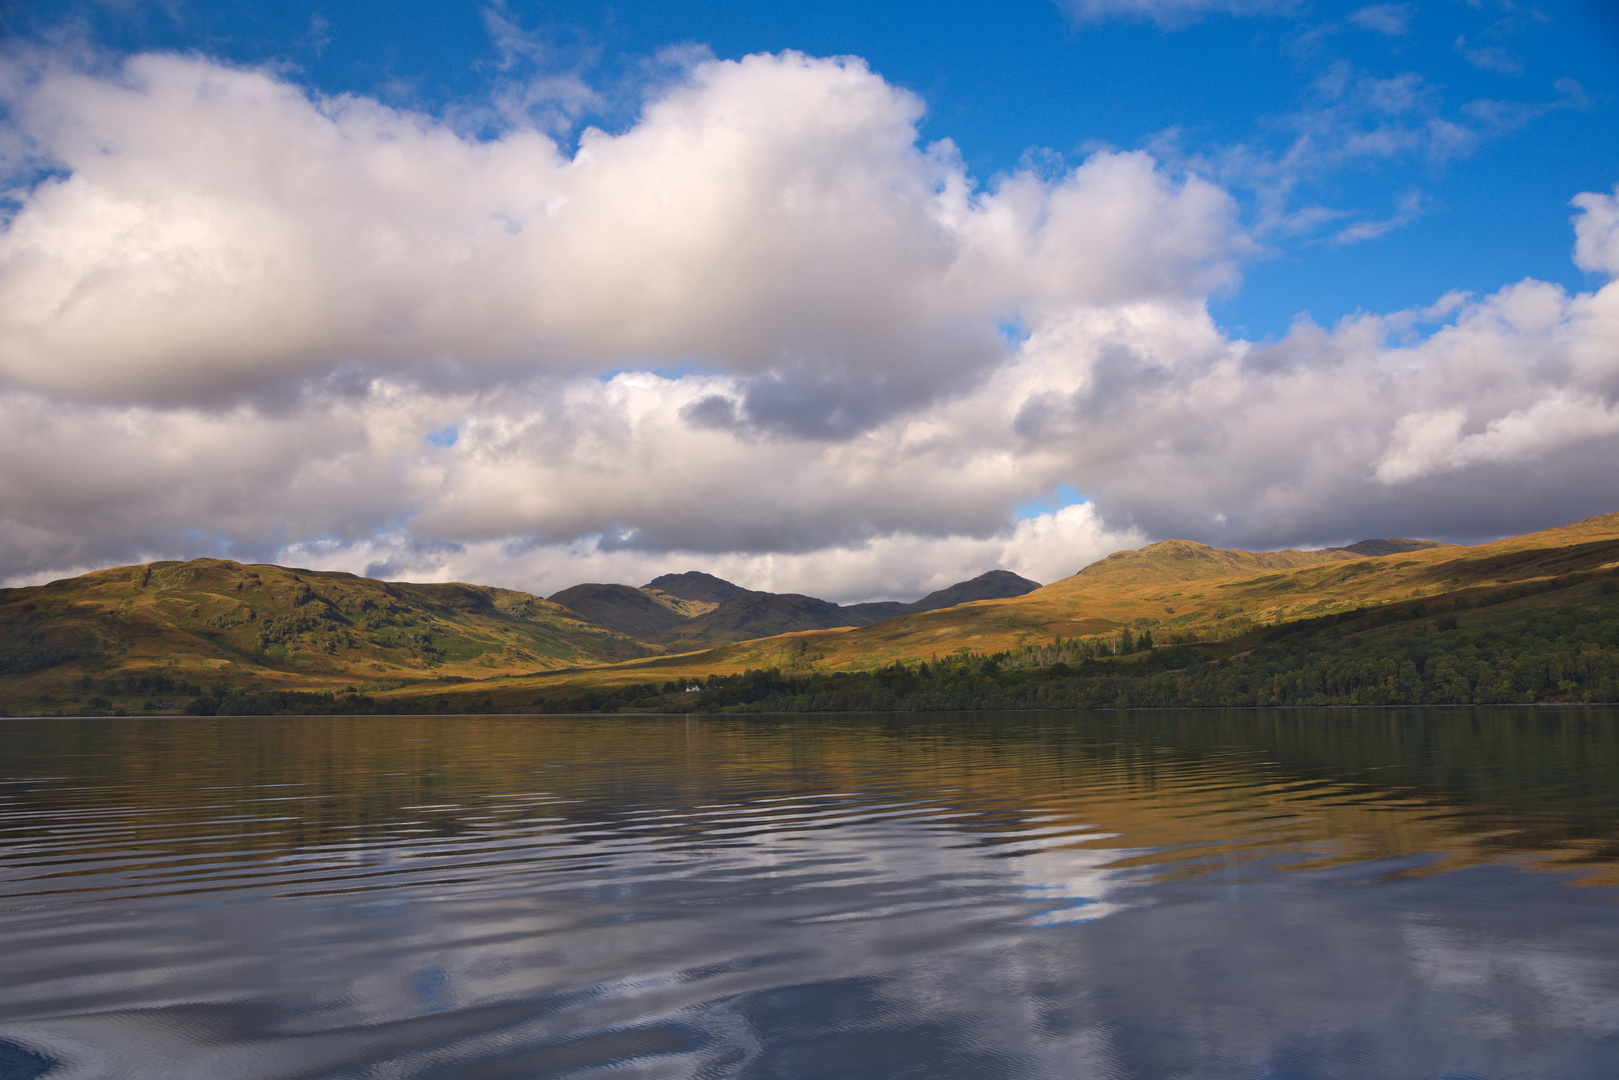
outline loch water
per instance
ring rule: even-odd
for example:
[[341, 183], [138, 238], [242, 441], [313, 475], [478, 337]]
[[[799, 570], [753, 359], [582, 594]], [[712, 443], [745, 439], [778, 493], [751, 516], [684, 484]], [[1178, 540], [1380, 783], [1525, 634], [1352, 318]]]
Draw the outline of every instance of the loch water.
[[0, 719], [0, 1080], [260, 1078], [827, 1078], [1578, 1078], [1619, 1076], [1619, 708], [1572, 707], [747, 717], [534, 716]]

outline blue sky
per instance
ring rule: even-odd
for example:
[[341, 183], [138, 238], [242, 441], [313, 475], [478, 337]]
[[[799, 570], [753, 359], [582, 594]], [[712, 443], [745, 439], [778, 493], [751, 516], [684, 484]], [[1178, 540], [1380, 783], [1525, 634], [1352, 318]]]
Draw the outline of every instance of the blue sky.
[[457, 577], [538, 590], [702, 568], [750, 585], [850, 599], [915, 596], [998, 565], [1048, 581], [1118, 548], [1173, 536], [1248, 548], [1316, 546], [1398, 534], [1476, 541], [1619, 508], [1619, 227], [1619, 15], [1608, 0], [1456, 0], [1380, 4], [1263, 0], [1043, 0], [1006, 4], [295, 3], [0, 0], [0, 419], [18, 436], [0, 452], [0, 581], [25, 582], [116, 563], [217, 553], [425, 579]]

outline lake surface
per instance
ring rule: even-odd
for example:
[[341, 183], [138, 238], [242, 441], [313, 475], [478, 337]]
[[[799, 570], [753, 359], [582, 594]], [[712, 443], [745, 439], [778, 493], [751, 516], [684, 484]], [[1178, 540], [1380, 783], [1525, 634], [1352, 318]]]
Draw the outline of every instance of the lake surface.
[[1309, 710], [803, 718], [496, 717], [0, 720], [0, 1080], [88, 1078], [830, 1078], [1619, 1077], [1619, 709], [1591, 709]]

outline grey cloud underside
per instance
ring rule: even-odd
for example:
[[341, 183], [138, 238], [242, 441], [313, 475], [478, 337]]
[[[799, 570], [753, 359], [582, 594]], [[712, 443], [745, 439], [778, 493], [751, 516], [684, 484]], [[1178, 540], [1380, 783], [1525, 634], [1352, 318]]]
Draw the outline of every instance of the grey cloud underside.
[[[1211, 545], [1259, 550], [1340, 544], [1360, 536], [1424, 536], [1460, 543], [1475, 543], [1584, 519], [1619, 508], [1619, 480], [1614, 477], [1615, 443], [1610, 439], [1592, 441], [1552, 460], [1476, 466], [1459, 475], [1426, 477], [1410, 482], [1394, 495], [1347, 467], [1326, 475], [1301, 468], [1255, 492], [1250, 484], [1224, 482], [1213, 469], [1185, 484], [1165, 484], [1161, 475], [1129, 471], [1097, 487], [1096, 498], [1151, 536], [1198, 536]], [[1317, 494], [1326, 484], [1333, 484], [1333, 500], [1328, 504]]]

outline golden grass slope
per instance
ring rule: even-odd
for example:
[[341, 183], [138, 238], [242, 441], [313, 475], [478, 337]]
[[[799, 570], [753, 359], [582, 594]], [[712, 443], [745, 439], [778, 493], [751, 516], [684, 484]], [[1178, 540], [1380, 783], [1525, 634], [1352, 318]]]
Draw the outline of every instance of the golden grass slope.
[[992, 653], [1063, 638], [1111, 635], [1124, 628], [1150, 631], [1157, 642], [1228, 640], [1265, 626], [1454, 591], [1536, 579], [1619, 564], [1619, 514], [1606, 514], [1571, 525], [1476, 546], [1445, 546], [1365, 558], [1342, 550], [1251, 552], [1218, 549], [1176, 539], [1109, 556], [1071, 576], [1019, 597], [983, 601], [892, 619], [858, 628], [802, 632], [595, 669], [500, 682], [514, 692], [541, 689], [548, 693], [776, 667], [786, 671], [866, 670], [896, 662], [914, 663], [961, 651]]
[[904, 659], [919, 660], [964, 648], [977, 652], [999, 651], [1053, 638], [1111, 634], [1122, 628], [1150, 631], [1159, 643], [1238, 637], [1257, 626], [1302, 619], [1465, 588], [1531, 579], [1613, 564], [1619, 557], [1619, 514], [1609, 514], [1564, 527], [1472, 547], [1448, 545], [1375, 557], [1359, 557], [1341, 550], [1250, 553], [1217, 549], [1187, 541], [1172, 540], [1109, 556], [1072, 576], [1021, 597], [986, 601], [889, 621], [807, 644], [807, 649], [822, 655], [817, 667], [838, 668]]
[[[1243, 553], [1175, 540], [1114, 554], [1067, 578], [1019, 597], [988, 600], [890, 619], [862, 627], [797, 632], [676, 654], [576, 619], [562, 608], [525, 593], [460, 584], [413, 585], [209, 559], [112, 569], [36, 588], [0, 590], [0, 707], [46, 706], [83, 677], [165, 671], [192, 682], [288, 689], [339, 689], [349, 684], [382, 697], [417, 694], [434, 680], [458, 697], [474, 693], [502, 707], [522, 707], [559, 693], [771, 668], [792, 672], [866, 670], [900, 661], [912, 663], [963, 651], [992, 653], [1053, 640], [1149, 630], [1159, 644], [1238, 639], [1261, 627], [1402, 601], [1619, 565], [1619, 514], [1607, 514], [1567, 526], [1471, 547], [1447, 546], [1364, 558], [1341, 550]], [[27, 669], [30, 650], [58, 653], [52, 666]]]
[[575, 619], [562, 608], [530, 594], [476, 585], [388, 583], [344, 574], [200, 559], [114, 568], [37, 587], [0, 590], [0, 673], [5, 675], [6, 699], [36, 697], [91, 672], [97, 677], [160, 672], [195, 683], [217, 681], [289, 689], [323, 689], [353, 685], [387, 687], [446, 679], [460, 680], [626, 660], [652, 651], [629, 637]]

